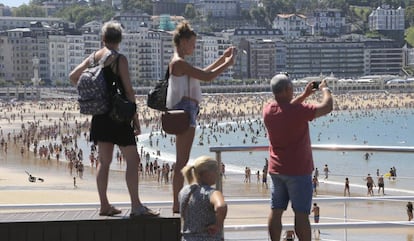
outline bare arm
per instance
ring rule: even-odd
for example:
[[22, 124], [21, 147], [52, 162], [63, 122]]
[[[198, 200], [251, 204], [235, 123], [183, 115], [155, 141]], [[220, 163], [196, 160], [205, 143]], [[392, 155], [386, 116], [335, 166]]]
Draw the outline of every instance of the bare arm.
[[87, 57], [89, 58], [84, 59], [82, 63], [75, 67], [75, 69], [73, 69], [69, 75], [69, 78], [70, 80], [73, 85], [76, 85], [80, 76], [85, 69], [89, 66], [89, 59], [91, 56]]
[[227, 205], [224, 200], [224, 198], [221, 192], [219, 191], [214, 191], [210, 198], [210, 201], [214, 208], [216, 216], [216, 223], [208, 227], [208, 232], [211, 234], [215, 234], [219, 232], [223, 229], [224, 221], [226, 217], [227, 213]]
[[236, 48], [234, 47], [228, 47], [224, 52], [222, 56], [221, 56], [214, 62], [208, 66], [204, 68], [204, 71], [211, 71], [215, 69], [225, 62], [226, 57], [231, 57], [231, 55], [235, 55], [236, 53]]
[[322, 102], [316, 105], [316, 109], [315, 118], [325, 115], [329, 113], [333, 110], [333, 99], [331, 93], [331, 92], [328, 88], [325, 80], [323, 80], [319, 86], [319, 89], [321, 89], [323, 93], [323, 98]]
[[291, 104], [297, 104], [301, 103], [309, 96], [313, 93], [314, 93], [315, 90], [312, 89], [312, 82], [309, 82], [306, 86], [304, 91], [298, 96], [291, 100]]
[[193, 66], [187, 62], [183, 59], [176, 56], [175, 55], [170, 65], [171, 73], [176, 76], [188, 75], [189, 76], [202, 81], [211, 81], [226, 70], [230, 66], [234, 63], [234, 56], [232, 51], [229, 57], [220, 57], [220, 59], [205, 69], [201, 69]]

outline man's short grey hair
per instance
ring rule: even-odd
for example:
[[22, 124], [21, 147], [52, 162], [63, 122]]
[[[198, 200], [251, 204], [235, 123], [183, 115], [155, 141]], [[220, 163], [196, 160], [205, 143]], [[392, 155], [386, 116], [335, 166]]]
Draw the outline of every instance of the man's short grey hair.
[[288, 75], [284, 74], [277, 74], [272, 78], [270, 82], [272, 93], [275, 94], [279, 93], [283, 91], [291, 84], [291, 80], [289, 79]]

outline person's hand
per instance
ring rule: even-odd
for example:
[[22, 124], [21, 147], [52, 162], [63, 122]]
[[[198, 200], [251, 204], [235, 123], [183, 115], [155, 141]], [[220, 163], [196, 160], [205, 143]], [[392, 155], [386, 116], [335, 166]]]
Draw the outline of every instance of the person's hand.
[[321, 90], [326, 87], [328, 87], [326, 79], [323, 79], [320, 84], [319, 87], [320, 91]]
[[224, 51], [223, 56], [225, 57], [229, 57], [234, 54], [237, 50], [236, 47], [233, 46], [228, 48]]
[[141, 130], [139, 121], [137, 113], [134, 117], [133, 121], [134, 135], [136, 135], [136, 136], [141, 134]]
[[313, 82], [314, 82], [316, 81], [312, 81], [308, 83], [307, 84], [303, 92], [303, 93], [305, 96], [306, 97], [310, 96], [310, 95], [316, 91], [317, 90], [313, 89]]
[[229, 51], [230, 55], [227, 57], [225, 57], [225, 62], [228, 63], [230, 64], [228, 65], [233, 65], [235, 62], [236, 55], [237, 49], [234, 47], [228, 48], [230, 49], [230, 53]]

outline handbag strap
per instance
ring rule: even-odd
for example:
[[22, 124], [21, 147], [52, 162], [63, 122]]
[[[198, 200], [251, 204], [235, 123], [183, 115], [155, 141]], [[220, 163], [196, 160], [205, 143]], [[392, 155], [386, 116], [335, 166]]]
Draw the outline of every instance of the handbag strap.
[[124, 96], [125, 92], [122, 81], [119, 79], [121, 79], [119, 75], [119, 62], [120, 54], [118, 54], [115, 61], [116, 67], [116, 77], [114, 83], [115, 83], [116, 91], [118, 91], [119, 90]]

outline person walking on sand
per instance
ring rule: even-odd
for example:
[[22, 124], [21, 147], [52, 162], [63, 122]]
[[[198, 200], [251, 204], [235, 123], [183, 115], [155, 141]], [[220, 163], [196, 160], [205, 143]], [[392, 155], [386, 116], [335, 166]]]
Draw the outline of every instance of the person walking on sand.
[[269, 165], [268, 170], [272, 179], [271, 194], [271, 210], [268, 220], [268, 229], [271, 241], [279, 241], [281, 236], [282, 226], [282, 216], [290, 201], [294, 212], [295, 226], [295, 231], [300, 241], [311, 241], [311, 230], [309, 218], [312, 202], [312, 174], [314, 167], [309, 129], [309, 121], [327, 114], [331, 112], [333, 108], [333, 98], [325, 80], [320, 83], [319, 88], [323, 93], [323, 97], [320, 103], [312, 104], [301, 103], [316, 91], [313, 87], [313, 82], [308, 83], [301, 94], [293, 99], [293, 84], [288, 75], [283, 73], [274, 76], [270, 82], [272, 92], [274, 96], [274, 101], [265, 105], [263, 109], [263, 119], [269, 140]]
[[347, 176], [345, 179], [345, 182], [344, 195], [345, 197], [347, 193], [349, 197], [350, 195], [350, 189], [349, 180]]
[[[312, 211], [314, 215], [314, 221], [315, 223], [319, 223], [320, 215], [320, 207], [316, 204], [318, 203], [314, 203], [313, 206]], [[317, 232], [318, 230], [318, 234], [320, 234], [320, 230], [318, 228]], [[315, 228], [314, 232], [316, 230]]]
[[190, 127], [184, 133], [176, 135], [176, 165], [174, 171], [173, 182], [173, 205], [172, 209], [173, 213], [179, 213], [178, 194], [183, 185], [184, 181], [181, 171], [184, 166], [188, 163], [190, 156], [191, 149], [195, 134], [196, 120], [199, 110], [199, 104], [202, 98], [201, 92], [200, 81], [210, 82], [230, 67], [234, 62], [236, 51], [235, 47], [230, 47], [223, 51], [223, 55], [210, 65], [202, 69], [194, 66], [187, 62], [185, 58], [193, 54], [196, 44], [197, 35], [186, 20], [177, 25], [173, 35], [173, 41], [175, 48], [173, 56], [169, 64], [170, 77], [168, 81], [167, 100], [166, 104], [168, 109], [182, 109], [188, 112], [190, 116]]
[[327, 164], [325, 164], [324, 168], [323, 172], [324, 171], [325, 176], [324, 180], [327, 180], [328, 178], [329, 172], [330, 172]]
[[[92, 116], [90, 132], [90, 141], [98, 145], [98, 168], [96, 180], [100, 204], [99, 216], [112, 216], [121, 213], [121, 210], [116, 208], [110, 204], [107, 195], [108, 179], [110, 167], [113, 157], [114, 145], [118, 145], [120, 150], [126, 161], [127, 165], [125, 174], [126, 176], [126, 181], [131, 203], [131, 217], [140, 216], [156, 216], [160, 214], [151, 210], [143, 205], [140, 200], [138, 190], [138, 168], [140, 159], [137, 148], [135, 135], [139, 135], [141, 131], [137, 112], [130, 123], [120, 123], [113, 120], [107, 113]], [[117, 51], [122, 40], [122, 28], [120, 23], [113, 21], [109, 21], [104, 24], [102, 28], [102, 37], [103, 47], [89, 56], [70, 73], [69, 77], [72, 84], [76, 85], [83, 71], [90, 66], [90, 62], [97, 63], [105, 56], [111, 53], [104, 65], [103, 71], [108, 86], [113, 86], [114, 79], [119, 79], [123, 87], [125, 97], [130, 101], [135, 103], [135, 93], [133, 89], [129, 74], [128, 59]]]
[[365, 179], [367, 187], [367, 196], [374, 196], [373, 188], [375, 185], [375, 184], [372, 177], [371, 177], [369, 173]]
[[382, 191], [382, 195], [385, 195], [384, 186], [385, 186], [384, 182], [384, 178], [383, 175], [380, 175], [378, 178], [377, 185], [378, 183], [378, 194], [380, 194], [381, 189]]
[[406, 206], [407, 210], [408, 220], [409, 221], [413, 220], [413, 206], [412, 202], [409, 201]]
[[313, 188], [313, 192], [314, 196], [317, 196], [317, 187], [319, 184], [319, 182], [316, 176], [313, 176], [312, 183]]

